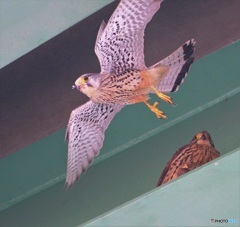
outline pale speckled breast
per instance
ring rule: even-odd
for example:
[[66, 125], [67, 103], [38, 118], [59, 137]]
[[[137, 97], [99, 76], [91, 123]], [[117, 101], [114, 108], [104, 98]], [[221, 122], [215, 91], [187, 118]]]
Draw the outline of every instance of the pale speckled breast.
[[136, 70], [130, 70], [122, 74], [118, 75], [113, 74], [104, 76], [102, 80], [97, 93], [99, 95], [95, 96], [95, 97], [93, 101], [104, 103], [111, 103], [126, 104], [130, 103], [128, 101], [133, 98], [139, 95], [139, 92], [135, 91], [141, 83], [142, 79], [140, 75], [140, 72]]

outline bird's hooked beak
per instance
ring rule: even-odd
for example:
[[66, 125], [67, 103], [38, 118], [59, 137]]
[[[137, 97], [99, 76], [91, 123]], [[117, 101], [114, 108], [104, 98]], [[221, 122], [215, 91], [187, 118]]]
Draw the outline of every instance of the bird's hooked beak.
[[198, 133], [195, 137], [197, 138], [195, 139], [199, 139], [197, 140], [201, 139], [202, 135], [202, 133]]
[[207, 131], [203, 131], [199, 133], [195, 136], [195, 140], [196, 139], [199, 141], [197, 142], [201, 144], [205, 144], [207, 143], [213, 147], [215, 147], [210, 135], [209, 134]]
[[83, 77], [79, 77], [75, 82], [75, 85], [72, 85], [72, 89], [76, 88], [79, 89], [85, 84], [87, 83], [88, 79], [88, 77], [86, 76], [81, 76]]

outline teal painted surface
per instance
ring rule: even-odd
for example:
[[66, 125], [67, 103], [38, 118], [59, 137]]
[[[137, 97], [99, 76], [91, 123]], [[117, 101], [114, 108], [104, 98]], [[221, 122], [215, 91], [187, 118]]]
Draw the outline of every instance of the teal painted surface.
[[[209, 131], [218, 150], [223, 155], [237, 148], [240, 149], [240, 142], [239, 138], [240, 132], [239, 122], [240, 110], [239, 106], [240, 100], [240, 93], [203, 111], [182, 122], [171, 127], [135, 145], [92, 166], [74, 187], [67, 192], [64, 187], [64, 180], [27, 198], [11, 207], [0, 212], [0, 218], [3, 226], [66, 226], [76, 226], [92, 219], [155, 188], [155, 186], [164, 166], [178, 148], [183, 145], [189, 142], [194, 134], [200, 130], [205, 129]], [[19, 185], [15, 188], [17, 193], [17, 187], [24, 187], [26, 183], [45, 175], [51, 178], [51, 172], [44, 165], [41, 158], [38, 163], [43, 167], [37, 172], [29, 173], [24, 177], [20, 173], [14, 177], [18, 178]], [[32, 163], [24, 161], [22, 170]], [[56, 155], [53, 165], [58, 165], [58, 159]], [[5, 170], [5, 177], [13, 177]], [[9, 163], [13, 170], [16, 163]], [[8, 189], [13, 191], [13, 186], [8, 185]], [[230, 186], [228, 194], [232, 193]], [[14, 182], [14, 178], [8, 180]]]
[[216, 223], [215, 219], [219, 220], [234, 219], [239, 223], [224, 223], [223, 226], [239, 226], [240, 218], [240, 196], [239, 192], [240, 186], [240, 149], [209, 164], [179, 178], [173, 182], [164, 185], [160, 188], [154, 190], [104, 215], [84, 225], [85, 226], [211, 226], [221, 226], [222, 223]]
[[15, 153], [6, 157], [0, 161], [0, 179], [1, 183], [0, 192], [0, 204], [1, 202], [0, 210], [12, 205], [50, 186], [63, 179], [66, 166], [67, 144], [64, 140], [64, 136], [65, 130], [61, 130]]
[[0, 69], [38, 46], [60, 33], [106, 5], [114, 0], [102, 0], [98, 1], [94, 0], [89, 1], [87, 0], [70, 0], [66, 1], [62, 0], [40, 0], [42, 1], [34, 0], [0, 0], [0, 50], [1, 54], [0, 59]]
[[[197, 61], [192, 68], [191, 72], [178, 92], [172, 96], [177, 104], [175, 108], [161, 102], [161, 107], [168, 116], [168, 120], [159, 120], [142, 104], [127, 107], [116, 116], [106, 133], [105, 143], [100, 155], [79, 182], [69, 191], [65, 191], [64, 182], [67, 154], [67, 145], [64, 141], [64, 129], [59, 131], [5, 158], [0, 161], [0, 201], [2, 210], [0, 214], [1, 226], [76, 226], [108, 211], [153, 189], [164, 166], [176, 150], [183, 145], [189, 142], [194, 134], [204, 129], [208, 130], [212, 136], [216, 147], [223, 155], [233, 150], [240, 148], [240, 117], [240, 80], [239, 75], [240, 67], [239, 63], [240, 43], [239, 41]], [[223, 169], [222, 173], [228, 183], [227, 170]], [[234, 194], [231, 187], [228, 187], [230, 194]], [[216, 182], [218, 186], [225, 182]], [[157, 100], [155, 96], [151, 101]], [[173, 183], [182, 182], [180, 180]]]

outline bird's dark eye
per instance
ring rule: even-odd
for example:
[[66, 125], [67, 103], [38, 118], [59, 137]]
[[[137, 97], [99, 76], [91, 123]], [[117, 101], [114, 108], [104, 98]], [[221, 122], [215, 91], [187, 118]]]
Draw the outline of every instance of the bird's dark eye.
[[202, 135], [201, 139], [204, 140], [206, 140], [207, 139], [205, 135]]
[[84, 76], [83, 78], [85, 82], [87, 82], [89, 78], [88, 76]]

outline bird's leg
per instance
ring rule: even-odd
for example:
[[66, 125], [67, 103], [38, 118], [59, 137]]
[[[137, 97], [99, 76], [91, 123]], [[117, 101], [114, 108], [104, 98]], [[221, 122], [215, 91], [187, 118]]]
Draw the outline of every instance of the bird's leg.
[[175, 105], [172, 98], [169, 96], [160, 91], [159, 91], [153, 86], [149, 87], [155, 92], [158, 97], [168, 103], [169, 103], [173, 105]]
[[156, 114], [157, 118], [166, 118], [166, 116], [162, 111], [157, 108], [158, 102], [156, 102], [152, 105], [150, 104], [146, 101], [143, 102], [148, 106], [150, 110]]
[[156, 102], [152, 105], [147, 102], [147, 101], [149, 98], [149, 96], [147, 95], [140, 95], [130, 100], [129, 103], [133, 104], [136, 103], [143, 102], [148, 106], [151, 111], [155, 113], [158, 118], [166, 118], [166, 116], [162, 111], [157, 108], [158, 102]]

